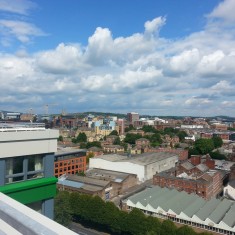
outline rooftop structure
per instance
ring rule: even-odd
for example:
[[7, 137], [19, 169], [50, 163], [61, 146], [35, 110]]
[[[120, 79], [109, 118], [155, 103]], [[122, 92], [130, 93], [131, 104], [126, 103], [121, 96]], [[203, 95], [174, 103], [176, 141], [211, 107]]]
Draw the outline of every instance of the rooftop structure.
[[140, 181], [144, 181], [152, 178], [155, 173], [170, 169], [170, 168], [175, 167], [175, 164], [178, 160], [178, 155], [173, 153], [160, 152], [156, 153], [146, 153], [137, 155], [130, 157], [123, 155], [112, 154], [102, 155], [98, 157], [91, 158], [89, 164], [89, 168], [96, 168], [109, 170], [114, 171], [118, 170], [125, 173], [136, 174], [139, 180]]
[[73, 235], [78, 234], [61, 225], [48, 218], [24, 205], [1, 193], [0, 194], [0, 234], [9, 235], [21, 235], [25, 234], [36, 235], [55, 235], [60, 234]]
[[175, 189], [161, 188], [156, 186], [151, 188], [148, 188], [128, 198], [123, 201], [123, 209], [127, 210], [131, 210], [133, 208], [137, 208], [149, 215], [172, 220], [178, 223], [185, 224], [193, 226], [223, 234], [235, 234], [235, 202], [225, 199], [221, 200], [213, 198], [211, 200], [207, 201], [203, 199], [196, 195], [190, 195], [185, 192], [179, 192]]

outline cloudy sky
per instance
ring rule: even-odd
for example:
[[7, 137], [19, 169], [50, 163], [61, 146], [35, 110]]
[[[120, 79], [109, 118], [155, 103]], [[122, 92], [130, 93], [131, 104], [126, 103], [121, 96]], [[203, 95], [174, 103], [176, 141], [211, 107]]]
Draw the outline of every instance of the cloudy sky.
[[69, 113], [74, 112], [94, 111], [124, 113], [134, 111], [139, 113], [159, 116], [164, 115], [182, 115], [203, 116], [226, 115], [235, 116], [235, 0], [127, 0], [61, 0], [57, 1], [51, 0], [0, 0], [0, 89], [1, 93], [0, 110], [41, 113], [45, 113], [45, 104], [49, 107], [49, 113], [59, 113], [63, 110]]

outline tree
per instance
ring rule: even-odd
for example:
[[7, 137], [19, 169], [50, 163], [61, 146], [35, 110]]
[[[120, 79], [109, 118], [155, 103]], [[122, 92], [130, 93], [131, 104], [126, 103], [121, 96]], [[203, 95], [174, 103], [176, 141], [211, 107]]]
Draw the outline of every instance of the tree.
[[77, 138], [77, 143], [86, 142], [87, 142], [87, 137], [85, 133], [81, 132], [80, 132], [77, 137], [76, 140]]
[[71, 224], [72, 216], [72, 212], [69, 201], [69, 193], [65, 191], [62, 191], [57, 194], [55, 198], [55, 206], [54, 211], [55, 217], [55, 221], [64, 226], [69, 226], [70, 222]]
[[214, 144], [212, 140], [213, 139], [201, 139], [203, 138], [196, 140], [194, 146], [196, 150], [199, 150], [197, 151], [201, 154], [206, 154], [210, 152], [214, 149]]
[[210, 152], [210, 155], [212, 159], [222, 160], [226, 160], [227, 159], [226, 156], [220, 153], [218, 152], [220, 151], [216, 151], [214, 152]]
[[183, 141], [184, 140], [186, 136], [188, 136], [186, 132], [184, 131], [179, 131], [179, 133], [177, 133], [177, 137], [178, 136], [180, 141]]
[[114, 135], [118, 136], [118, 134], [117, 130], [113, 130], [109, 135]]
[[196, 235], [197, 233], [191, 228], [185, 225], [179, 228], [178, 229], [176, 234], [179, 235]]
[[62, 142], [63, 140], [63, 136], [60, 135], [58, 138], [59, 139], [57, 140]]
[[89, 142], [86, 144], [86, 148], [94, 147], [98, 147], [101, 148], [101, 143], [98, 141], [92, 141], [94, 142]]
[[118, 135], [117, 138], [116, 137], [113, 143], [115, 145], [120, 145], [121, 144], [120, 137]]
[[147, 132], [151, 132], [156, 133], [157, 131], [153, 126], [149, 125], [144, 125], [142, 128], [142, 130], [146, 133]]
[[125, 138], [124, 141], [125, 143], [134, 144], [135, 144], [135, 141], [143, 136], [139, 134], [133, 134], [127, 133]]
[[89, 163], [89, 159], [94, 157], [94, 153], [93, 152], [89, 152], [86, 157], [86, 163]]
[[131, 124], [130, 123], [129, 127], [127, 127], [125, 128], [125, 132], [127, 132], [131, 130], [135, 130], [134, 126]]
[[217, 148], [221, 147], [223, 145], [223, 141], [221, 137], [217, 136], [213, 136], [212, 138], [213, 144], [214, 142], [214, 147]]
[[161, 229], [161, 235], [176, 235], [177, 228], [175, 224], [171, 221], [169, 220], [165, 220], [162, 222]]

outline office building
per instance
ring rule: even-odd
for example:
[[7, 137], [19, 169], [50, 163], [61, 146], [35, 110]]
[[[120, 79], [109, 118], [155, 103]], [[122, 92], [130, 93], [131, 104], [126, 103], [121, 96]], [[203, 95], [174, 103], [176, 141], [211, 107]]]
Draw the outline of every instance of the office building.
[[25, 123], [15, 124], [0, 123], [0, 192], [1, 192], [41, 213], [52, 219], [53, 217], [54, 203], [54, 197], [56, 193], [56, 184], [57, 180], [54, 176], [54, 154], [57, 150], [57, 139], [59, 135], [58, 130], [46, 129], [44, 124]]

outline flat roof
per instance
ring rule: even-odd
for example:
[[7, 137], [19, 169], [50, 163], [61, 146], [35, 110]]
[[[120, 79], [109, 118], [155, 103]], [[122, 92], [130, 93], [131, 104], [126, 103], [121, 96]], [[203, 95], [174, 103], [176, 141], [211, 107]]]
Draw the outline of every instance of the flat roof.
[[129, 157], [126, 155], [111, 154], [103, 155], [95, 158], [99, 159], [97, 158], [103, 159], [108, 161], [117, 162], [129, 162], [134, 164], [145, 165], [146, 165], [163, 160], [168, 158], [177, 157], [179, 156], [175, 153], [165, 152], [153, 152], [151, 153], [145, 153], [141, 154], [133, 155]]
[[115, 171], [101, 169], [95, 168], [94, 168], [86, 171], [86, 175], [91, 178], [100, 178], [113, 181], [116, 182], [121, 182], [125, 179], [130, 175], [134, 175], [135, 174], [126, 173]]
[[69, 235], [73, 235], [78, 234], [74, 232], [54, 221], [41, 214], [22, 204], [2, 193], [0, 193], [0, 234], [9, 235], [28, 234], [49, 235], [53, 234], [54, 235], [64, 234]]
[[84, 153], [82, 152], [86, 153], [87, 150], [85, 149], [79, 149], [68, 147], [65, 148], [59, 147], [57, 149], [57, 153], [56, 151], [55, 156], [63, 156], [79, 153]]

